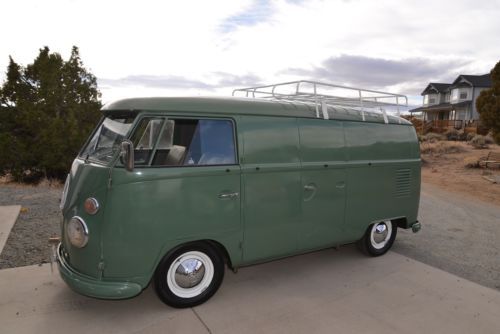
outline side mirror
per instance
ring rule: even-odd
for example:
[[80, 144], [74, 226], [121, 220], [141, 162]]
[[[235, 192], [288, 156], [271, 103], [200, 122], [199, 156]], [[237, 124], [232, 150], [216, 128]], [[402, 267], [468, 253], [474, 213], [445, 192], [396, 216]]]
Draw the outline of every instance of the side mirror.
[[130, 172], [133, 171], [134, 167], [134, 150], [133, 143], [129, 140], [123, 140], [121, 144], [120, 158], [126, 170]]

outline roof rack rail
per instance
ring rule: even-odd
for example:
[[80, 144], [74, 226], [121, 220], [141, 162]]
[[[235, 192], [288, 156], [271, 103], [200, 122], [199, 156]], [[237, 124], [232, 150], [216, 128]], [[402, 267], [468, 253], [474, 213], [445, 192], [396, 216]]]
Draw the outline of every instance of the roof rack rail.
[[320, 118], [329, 119], [328, 107], [347, 107], [357, 110], [365, 121], [365, 111], [378, 111], [382, 113], [385, 123], [388, 123], [386, 108], [396, 109], [398, 117], [400, 114], [400, 108], [408, 108], [408, 98], [404, 95], [339, 85], [306, 80], [294, 81], [274, 84], [237, 89], [233, 90], [232, 96], [241, 96], [253, 98], [259, 98], [289, 102], [296, 102], [314, 105], [316, 110], [316, 117]]

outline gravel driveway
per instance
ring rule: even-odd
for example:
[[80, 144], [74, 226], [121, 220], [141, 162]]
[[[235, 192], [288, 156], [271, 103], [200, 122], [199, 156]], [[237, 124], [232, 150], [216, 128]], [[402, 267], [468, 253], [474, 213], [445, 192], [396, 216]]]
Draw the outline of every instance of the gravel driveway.
[[422, 230], [416, 234], [406, 230], [398, 230], [398, 235], [392, 250], [414, 259], [491, 288], [500, 289], [500, 207], [477, 200], [471, 197], [445, 191], [435, 186], [423, 183], [422, 188], [419, 219], [422, 224]]
[[36, 187], [30, 186], [6, 184], [0, 184], [0, 205], [22, 205], [22, 209], [17, 220], [12, 229], [6, 244], [0, 256], [0, 269], [30, 265], [44, 263], [50, 261], [50, 247], [47, 240], [51, 236], [60, 234], [60, 217], [59, 204], [62, 188], [43, 184]]
[[[392, 251], [396, 252], [486, 286], [500, 290], [500, 217], [500, 207], [492, 205], [455, 193], [450, 193], [429, 184], [423, 184], [419, 218], [423, 226], [421, 231], [416, 234], [406, 230], [400, 230]], [[62, 187], [51, 187], [44, 185], [36, 187], [5, 185], [0, 185], [0, 205], [21, 204], [28, 212], [22, 212], [12, 230], [0, 258], [0, 269], [49, 262], [50, 250], [47, 240], [50, 236], [59, 233], [60, 215], [58, 205]]]

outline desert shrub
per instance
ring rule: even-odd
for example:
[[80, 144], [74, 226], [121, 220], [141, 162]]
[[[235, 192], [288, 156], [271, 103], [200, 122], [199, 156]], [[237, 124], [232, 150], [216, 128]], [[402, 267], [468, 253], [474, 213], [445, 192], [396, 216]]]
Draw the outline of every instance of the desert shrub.
[[467, 142], [470, 142], [476, 135], [475, 133], [469, 132], [471, 133], [467, 133], [466, 138]]
[[[486, 135], [487, 144], [491, 144], [496, 143], [500, 145], [500, 133], [496, 133], [496, 134], [492, 131], [490, 130]], [[493, 142], [490, 142], [491, 141]]]
[[488, 148], [488, 146], [486, 142], [486, 137], [481, 135], [475, 135], [470, 142], [470, 143], [474, 148], [479, 149], [483, 149]]
[[495, 142], [493, 138], [493, 137], [488, 134], [488, 135], [485, 136], [485, 142], [487, 145], [492, 144], [496, 143]]
[[[490, 130], [486, 135], [486, 144], [490, 144], [497, 143], [499, 146], [500, 144], [500, 132], [496, 133]], [[493, 141], [493, 143], [488, 142], [490, 141]]]
[[495, 135], [494, 133], [492, 137], [496, 144], [497, 143], [499, 146], [500, 144], [500, 133], [496, 133]]
[[448, 141], [465, 141], [467, 138], [467, 134], [463, 131], [465, 130], [450, 129], [445, 132], [444, 135]]
[[458, 140], [461, 141], [466, 141], [467, 139], [467, 133], [463, 130], [458, 130]]
[[463, 160], [465, 168], [479, 168], [479, 161], [477, 158], [471, 157], [467, 157]]
[[461, 145], [457, 143], [447, 142], [438, 142], [434, 143], [430, 143], [422, 144], [421, 147], [421, 153], [424, 154], [451, 154], [464, 152], [465, 150]]
[[448, 129], [444, 134], [447, 140], [452, 141], [452, 140], [455, 141], [459, 140], [459, 134], [458, 130], [454, 129]]
[[445, 136], [442, 136], [444, 135], [437, 133], [433, 133], [431, 132], [423, 136], [422, 137], [422, 142], [428, 142], [433, 143], [439, 141], [445, 140]]

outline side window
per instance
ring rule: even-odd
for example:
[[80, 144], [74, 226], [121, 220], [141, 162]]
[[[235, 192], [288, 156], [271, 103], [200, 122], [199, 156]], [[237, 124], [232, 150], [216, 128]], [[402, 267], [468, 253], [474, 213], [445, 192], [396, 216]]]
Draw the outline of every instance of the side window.
[[[225, 120], [198, 120], [196, 124], [195, 130], [192, 136], [190, 144], [186, 149], [186, 153], [184, 165], [219, 165], [236, 164], [236, 158], [233, 125], [231, 121]], [[182, 127], [179, 129], [182, 138]], [[174, 129], [178, 129], [177, 125]]]
[[152, 154], [155, 154], [151, 162], [151, 166], [190, 166], [213, 165], [224, 165], [237, 164], [233, 123], [228, 120], [186, 119], [172, 119], [164, 120], [156, 118], [147, 118], [142, 120], [132, 138], [135, 149], [135, 164], [140, 165], [148, 165]]

